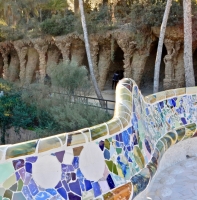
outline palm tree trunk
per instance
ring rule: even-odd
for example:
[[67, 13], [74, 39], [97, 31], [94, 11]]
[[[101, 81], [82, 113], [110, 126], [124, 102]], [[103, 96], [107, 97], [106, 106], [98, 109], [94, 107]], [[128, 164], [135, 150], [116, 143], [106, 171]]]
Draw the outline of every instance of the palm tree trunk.
[[172, 4], [172, 0], [167, 0], [167, 2], [163, 18], [162, 25], [161, 23], [160, 35], [158, 44], [157, 53], [155, 64], [154, 77], [154, 86], [153, 91], [154, 93], [158, 92], [159, 88], [159, 80], [160, 68], [162, 52], [164, 39], [166, 27], [171, 5]]
[[192, 24], [191, 7], [191, 0], [183, 0], [184, 21], [184, 59], [185, 77], [186, 87], [188, 87], [195, 86], [195, 81], [193, 65], [192, 52]]
[[88, 61], [89, 67], [89, 69], [91, 77], [94, 87], [96, 94], [98, 99], [102, 99], [100, 101], [101, 106], [104, 107], [104, 103], [102, 95], [100, 90], [99, 90], [98, 86], [94, 73], [92, 61], [90, 52], [90, 48], [89, 43], [88, 36], [86, 23], [84, 11], [83, 0], [79, 0], [79, 4], [81, 15], [81, 20], [83, 29], [85, 45]]

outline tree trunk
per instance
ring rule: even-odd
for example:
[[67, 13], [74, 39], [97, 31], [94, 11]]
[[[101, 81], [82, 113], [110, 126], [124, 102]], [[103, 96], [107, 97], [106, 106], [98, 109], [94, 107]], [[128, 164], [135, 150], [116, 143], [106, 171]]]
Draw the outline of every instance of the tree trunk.
[[192, 52], [192, 24], [191, 7], [191, 0], [183, 0], [184, 21], [184, 59], [185, 77], [186, 87], [188, 87], [195, 86], [195, 81], [193, 65]]
[[79, 0], [79, 4], [81, 15], [81, 20], [83, 29], [85, 45], [88, 61], [89, 67], [89, 69], [91, 77], [94, 87], [96, 94], [98, 99], [101, 99], [100, 103], [103, 108], [104, 106], [104, 101], [102, 101], [103, 99], [101, 92], [98, 87], [98, 85], [95, 77], [94, 72], [91, 56], [90, 52], [90, 48], [89, 43], [88, 36], [86, 23], [84, 11], [83, 0]]
[[74, 12], [76, 15], [79, 11], [79, 0], [74, 0]]
[[167, 2], [163, 18], [162, 25], [161, 23], [160, 35], [158, 44], [157, 53], [155, 64], [154, 77], [154, 84], [153, 91], [154, 93], [158, 92], [159, 88], [159, 80], [160, 68], [162, 52], [164, 39], [166, 27], [171, 5], [172, 4], [172, 0], [167, 0]]

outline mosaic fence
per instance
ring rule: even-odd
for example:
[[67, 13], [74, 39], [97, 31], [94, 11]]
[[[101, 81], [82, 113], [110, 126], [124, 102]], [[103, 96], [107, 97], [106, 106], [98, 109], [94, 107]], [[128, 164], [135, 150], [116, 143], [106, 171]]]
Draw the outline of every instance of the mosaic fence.
[[123, 79], [118, 85], [116, 91], [116, 105], [113, 119], [105, 123], [92, 127], [69, 133], [65, 133], [51, 137], [46, 138], [13, 145], [0, 146], [0, 200], [63, 200], [69, 199], [72, 200], [80, 200], [101, 199], [108, 200], [133, 199], [146, 188], [157, 171], [158, 165], [164, 153], [171, 145], [196, 135], [197, 107], [197, 88], [184, 88], [166, 91], [145, 97], [143, 97], [134, 81], [130, 79]]

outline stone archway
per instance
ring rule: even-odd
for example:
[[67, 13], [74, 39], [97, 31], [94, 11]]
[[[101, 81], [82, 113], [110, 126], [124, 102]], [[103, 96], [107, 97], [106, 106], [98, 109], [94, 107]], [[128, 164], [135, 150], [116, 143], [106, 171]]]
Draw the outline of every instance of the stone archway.
[[27, 84], [31, 84], [31, 83], [36, 81], [36, 71], [40, 70], [39, 69], [39, 55], [35, 48], [31, 47], [29, 49], [28, 47], [27, 56], [26, 73], [26, 79], [25, 83]]
[[53, 68], [54, 67], [61, 61], [63, 60], [63, 57], [61, 52], [56, 45], [52, 44], [50, 45], [49, 45], [46, 55], [46, 63], [47, 61], [46, 73], [50, 76], [51, 76], [51, 72]]
[[9, 81], [14, 82], [20, 79], [19, 77], [20, 69], [20, 63], [19, 58], [17, 52], [13, 47], [12, 50], [11, 50], [9, 55], [8, 56], [9, 73]]
[[[140, 86], [142, 93], [146, 95], [152, 93], [153, 89], [154, 75], [155, 62], [157, 51], [158, 41], [156, 41], [151, 44], [151, 46], [150, 53], [148, 57], [144, 68], [144, 72], [142, 76], [141, 83], [140, 81]], [[165, 76], [165, 64], [163, 60], [165, 55], [167, 54], [167, 51], [164, 45], [163, 44], [162, 56], [161, 60], [160, 73], [160, 78], [159, 89], [160, 91], [163, 90], [163, 80]]]
[[111, 62], [110, 65], [109, 72], [108, 70], [107, 77], [105, 87], [104, 89], [111, 89], [112, 87], [112, 82], [113, 74], [116, 72], [118, 72], [120, 76], [120, 79], [124, 78], [124, 67], [123, 69], [124, 64], [123, 59], [124, 61], [124, 54], [123, 50], [119, 47], [117, 43], [115, 45], [115, 49], [113, 57]]

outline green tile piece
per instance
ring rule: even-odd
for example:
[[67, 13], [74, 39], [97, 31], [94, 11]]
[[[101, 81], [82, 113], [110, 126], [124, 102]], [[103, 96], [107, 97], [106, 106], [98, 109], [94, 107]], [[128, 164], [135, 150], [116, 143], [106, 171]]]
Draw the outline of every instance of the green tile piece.
[[26, 199], [22, 193], [20, 192], [16, 193], [14, 193], [13, 198], [12, 200], [26, 200]]
[[135, 160], [140, 169], [143, 169], [145, 166], [145, 160], [143, 155], [139, 147], [138, 146], [134, 146], [134, 147], [133, 151]]
[[4, 199], [2, 198], [4, 197], [0, 196], [0, 200]]
[[5, 189], [9, 189], [10, 187], [16, 183], [16, 178], [15, 174], [13, 174], [7, 179], [6, 180], [3, 184], [3, 186]]
[[185, 135], [185, 127], [181, 128], [180, 128], [176, 130], [176, 131], [178, 135], [177, 142], [178, 142], [183, 139], [183, 138]]
[[117, 154], [121, 154], [122, 150], [122, 148], [116, 148], [116, 150]]
[[105, 148], [107, 148], [109, 151], [110, 147], [110, 142], [106, 139], [105, 138], [104, 144]]
[[109, 192], [103, 195], [103, 199], [106, 200], [113, 199], [113, 193], [111, 192]]
[[18, 182], [18, 186], [17, 191], [21, 191], [23, 186], [23, 181], [20, 179]]
[[6, 190], [4, 194], [4, 197], [10, 199], [12, 199], [13, 192], [9, 190]]
[[13, 166], [11, 162], [6, 163], [0, 164], [0, 184], [2, 183], [12, 175], [15, 171]]
[[111, 161], [107, 161], [106, 159], [105, 163], [106, 162], [108, 169], [112, 172], [113, 165], [113, 161], [109, 160]]
[[12, 191], [16, 191], [17, 189], [17, 183], [16, 183], [10, 187], [11, 192]]
[[109, 142], [112, 142], [112, 138], [108, 138]]
[[117, 175], [118, 175], [118, 173], [117, 168], [115, 164], [113, 164], [113, 173]]
[[90, 128], [90, 129], [92, 140], [95, 140], [108, 134], [108, 133], [107, 129], [106, 124], [102, 124], [95, 126]]
[[20, 156], [29, 155], [35, 153], [37, 142], [37, 140], [33, 140], [35, 141], [24, 142], [26, 143], [21, 143], [13, 145], [11, 147], [10, 146], [6, 152], [6, 159], [12, 158]]

